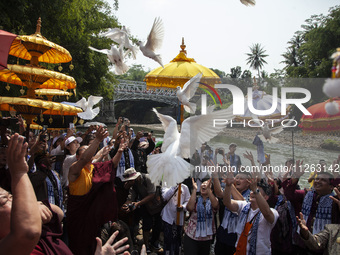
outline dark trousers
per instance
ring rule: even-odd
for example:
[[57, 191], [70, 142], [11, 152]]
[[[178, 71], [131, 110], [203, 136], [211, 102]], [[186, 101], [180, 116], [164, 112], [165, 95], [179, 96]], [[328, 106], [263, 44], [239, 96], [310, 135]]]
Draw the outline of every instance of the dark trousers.
[[181, 248], [182, 231], [183, 227], [173, 224], [171, 225], [164, 221], [163, 222], [164, 242], [164, 247], [163, 245], [165, 255], [176, 255], [180, 254]]
[[153, 243], [159, 241], [160, 233], [161, 232], [162, 220], [160, 214], [160, 212], [153, 215], [150, 214], [147, 210], [145, 206], [143, 206], [139, 209], [141, 210], [134, 211], [141, 214], [140, 215], [143, 221], [142, 227], [143, 231], [150, 231], [152, 228], [152, 236], [150, 242]]
[[233, 255], [235, 253], [236, 249], [235, 247], [227, 245], [217, 240], [215, 244], [214, 251], [215, 251], [215, 255]]
[[205, 241], [197, 241], [192, 239], [186, 235], [184, 237], [184, 254], [187, 255], [208, 255], [210, 254], [210, 250], [211, 240]]

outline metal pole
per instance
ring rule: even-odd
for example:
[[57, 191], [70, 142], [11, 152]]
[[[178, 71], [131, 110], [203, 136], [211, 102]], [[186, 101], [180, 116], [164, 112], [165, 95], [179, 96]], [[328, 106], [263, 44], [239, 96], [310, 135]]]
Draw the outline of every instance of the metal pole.
[[[177, 208], [181, 206], [181, 184], [182, 183], [178, 184], [178, 195], [177, 204]], [[177, 210], [176, 225], [180, 225], [180, 213], [182, 212], [178, 211]]]
[[294, 130], [292, 127], [292, 154], [293, 162], [295, 162], [294, 155]]

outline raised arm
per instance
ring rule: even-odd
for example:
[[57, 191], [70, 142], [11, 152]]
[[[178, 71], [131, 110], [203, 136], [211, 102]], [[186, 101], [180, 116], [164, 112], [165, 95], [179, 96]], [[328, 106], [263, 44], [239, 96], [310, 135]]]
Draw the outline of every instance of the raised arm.
[[208, 196], [210, 201], [211, 201], [211, 205], [214, 210], [217, 210], [219, 206], [219, 203], [217, 198], [213, 193], [211, 189], [211, 178], [208, 182], [207, 187]]
[[237, 202], [235, 200], [231, 199], [231, 192], [232, 186], [234, 182], [234, 178], [231, 173], [225, 178], [225, 182], [226, 186], [223, 195], [223, 202], [227, 209], [233, 212], [237, 212], [239, 207]]
[[70, 182], [74, 182], [79, 176], [82, 170], [92, 159], [100, 143], [101, 142], [102, 142], [104, 138], [108, 136], [108, 132], [103, 127], [99, 126], [96, 132], [96, 137], [88, 148], [83, 152], [78, 160], [73, 164], [71, 166], [69, 170], [69, 174], [68, 177]]
[[186, 206], [186, 210], [190, 212], [194, 211], [196, 202], [196, 195], [197, 189], [197, 185], [193, 178], [192, 179], [192, 192], [189, 200]]
[[122, 122], [123, 122], [123, 118], [121, 117], [119, 117], [116, 125], [115, 126], [115, 127], [113, 131], [112, 138], [116, 139], [117, 137], [117, 135], [119, 131], [119, 127]]
[[275, 220], [275, 218], [274, 214], [270, 208], [269, 205], [266, 200], [262, 195], [261, 192], [257, 192], [257, 178], [253, 178], [253, 179], [247, 181], [250, 183], [250, 188], [254, 194], [256, 199], [257, 204], [261, 212], [266, 220], [271, 224], [273, 224]]
[[[10, 218], [10, 230], [8, 234], [0, 237], [0, 254], [30, 254], [39, 240], [42, 226], [39, 208], [33, 188], [27, 174], [28, 170], [28, 166], [26, 162], [25, 157], [27, 150], [27, 143], [23, 144], [24, 139], [17, 134], [14, 134], [11, 138], [8, 144], [8, 149], [6, 154], [7, 158], [7, 162], [11, 173], [11, 185], [13, 198], [8, 197], [8, 199], [12, 199], [11, 207]], [[10, 203], [7, 201], [2, 207], [10, 207]], [[2, 219], [9, 217], [9, 215], [1, 215]], [[1, 228], [6, 228], [3, 224]]]

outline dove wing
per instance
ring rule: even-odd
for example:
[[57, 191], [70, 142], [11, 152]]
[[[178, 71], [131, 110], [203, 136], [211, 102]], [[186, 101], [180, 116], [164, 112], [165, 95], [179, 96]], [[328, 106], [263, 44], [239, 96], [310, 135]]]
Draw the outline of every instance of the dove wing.
[[85, 98], [83, 96], [82, 99], [76, 102], [75, 105], [83, 109], [84, 110], [86, 110], [86, 102], [87, 102]]
[[110, 50], [108, 49], [102, 49], [100, 50], [93, 47], [89, 46], [90, 49], [97, 52], [109, 55], [110, 54]]
[[99, 107], [93, 109], [87, 108], [88, 109], [84, 112], [78, 113], [76, 114], [81, 118], [85, 120], [92, 120], [97, 114], [98, 116], [99, 111], [100, 111]]
[[158, 17], [159, 18], [155, 18], [152, 28], [148, 36], [147, 41], [145, 45], [145, 48], [154, 52], [155, 50], [160, 48], [162, 46], [164, 35], [164, 30], [162, 20]]
[[120, 32], [121, 30], [118, 28], [115, 28], [111, 29], [106, 32], [100, 33], [99, 36], [107, 37], [110, 38], [110, 36], [114, 35]]
[[234, 118], [231, 109], [225, 109], [213, 112], [212, 111], [214, 107], [210, 106], [207, 110], [208, 111], [206, 115], [199, 115], [188, 118], [183, 122], [181, 127], [180, 142], [180, 153], [183, 158], [190, 158], [193, 154], [202, 144], [202, 143], [207, 142], [214, 137], [221, 131], [226, 127], [226, 124], [220, 125], [214, 125], [214, 119], [232, 120]]
[[172, 117], [158, 113], [156, 109], [154, 107], [153, 110], [154, 111], [161, 122], [165, 132], [164, 134], [162, 147], [162, 151], [165, 152], [169, 145], [170, 145], [175, 141], [179, 139], [179, 133], [177, 127], [177, 123]]
[[88, 108], [92, 109], [94, 105], [95, 105], [100, 102], [103, 98], [104, 97], [98, 96], [92, 96], [92, 95], [88, 97]]
[[242, 4], [246, 5], [247, 6], [252, 5], [250, 6], [254, 6], [256, 2], [254, 1], [256, 0], [240, 0]]
[[188, 81], [184, 84], [182, 91], [184, 94], [188, 99], [189, 100], [193, 97], [199, 85], [199, 83], [202, 77], [202, 73], [199, 73], [193, 77]]

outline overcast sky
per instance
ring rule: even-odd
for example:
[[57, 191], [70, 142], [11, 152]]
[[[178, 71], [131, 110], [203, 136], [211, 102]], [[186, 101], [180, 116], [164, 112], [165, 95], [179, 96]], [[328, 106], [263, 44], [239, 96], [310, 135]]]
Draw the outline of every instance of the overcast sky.
[[[210, 68], [216, 68], [230, 74], [230, 68], [241, 65], [242, 71], [250, 68], [246, 64], [246, 53], [250, 52], [249, 47], [255, 43], [260, 43], [269, 55], [266, 59], [268, 64], [263, 69], [270, 73], [277, 69], [283, 68], [283, 64], [279, 64], [284, 58], [280, 55], [285, 52], [288, 42], [293, 36], [296, 31], [301, 30], [301, 26], [312, 14], [328, 14], [329, 8], [339, 4], [339, 0], [256, 0], [255, 7], [246, 7], [237, 0], [119, 0], [119, 9], [115, 14], [121, 24], [130, 28], [131, 34], [144, 41], [149, 33], [155, 17], [159, 17], [163, 20], [165, 36], [162, 48], [158, 51], [163, 59], [163, 65], [168, 63], [179, 53], [182, 36], [184, 37], [187, 51], [187, 56], [195, 59], [197, 63]], [[146, 70], [155, 68], [159, 66], [156, 62], [145, 57], [139, 52], [135, 61], [129, 60], [127, 64], [142, 64]], [[250, 70], [255, 74], [255, 70]]]

